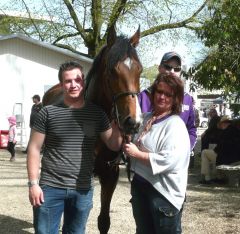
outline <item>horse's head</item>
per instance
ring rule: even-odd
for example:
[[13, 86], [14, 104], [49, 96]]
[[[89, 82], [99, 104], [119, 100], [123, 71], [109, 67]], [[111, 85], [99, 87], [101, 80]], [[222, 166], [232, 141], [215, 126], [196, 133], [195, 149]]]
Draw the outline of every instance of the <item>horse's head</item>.
[[139, 105], [138, 100], [137, 94], [139, 93], [140, 79], [140, 75], [142, 71], [142, 66], [139, 60], [135, 49], [139, 42], [140, 36], [140, 29], [138, 29], [133, 36], [129, 39], [122, 36], [116, 37], [114, 33], [109, 33], [107, 46], [109, 50], [106, 60], [106, 67], [108, 80], [107, 80], [110, 91], [112, 98], [115, 116], [118, 122], [119, 126], [125, 134], [129, 135], [134, 133], [138, 130], [140, 123], [141, 110]]

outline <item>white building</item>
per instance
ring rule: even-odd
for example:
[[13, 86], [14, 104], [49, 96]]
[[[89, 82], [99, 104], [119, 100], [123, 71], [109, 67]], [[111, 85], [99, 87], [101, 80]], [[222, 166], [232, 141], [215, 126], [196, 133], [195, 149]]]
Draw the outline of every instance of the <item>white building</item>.
[[64, 49], [45, 43], [35, 40], [19, 34], [12, 34], [14, 35], [2, 36], [0, 38], [0, 58], [1, 70], [0, 101], [0, 130], [7, 130], [9, 129], [7, 118], [12, 115], [16, 115], [18, 123], [18, 144], [21, 146], [26, 146], [29, 136], [30, 131], [29, 124], [30, 111], [33, 104], [32, 97], [35, 94], [39, 94], [41, 99], [48, 88], [58, 83], [58, 69], [60, 64], [69, 60], [78, 60], [83, 65], [85, 75], [88, 71], [92, 63], [92, 59], [76, 54]]

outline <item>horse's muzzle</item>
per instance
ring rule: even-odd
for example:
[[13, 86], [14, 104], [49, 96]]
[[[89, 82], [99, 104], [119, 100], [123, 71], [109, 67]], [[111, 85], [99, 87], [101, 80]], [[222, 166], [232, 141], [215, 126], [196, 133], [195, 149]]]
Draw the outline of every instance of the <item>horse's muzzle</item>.
[[136, 120], [129, 116], [130, 117], [126, 117], [122, 124], [122, 129], [125, 134], [128, 135], [134, 134], [138, 132], [140, 126], [140, 122], [139, 124]]

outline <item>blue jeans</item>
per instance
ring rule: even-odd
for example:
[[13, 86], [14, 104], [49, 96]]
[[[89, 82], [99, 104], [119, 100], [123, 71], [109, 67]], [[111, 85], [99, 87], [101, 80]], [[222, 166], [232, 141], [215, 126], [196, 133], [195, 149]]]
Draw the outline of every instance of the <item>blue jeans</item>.
[[63, 234], [85, 234], [86, 223], [91, 209], [93, 205], [92, 199], [93, 197], [93, 189], [76, 191], [72, 189], [64, 189], [56, 188], [45, 185], [41, 186], [44, 194], [44, 202], [41, 206], [33, 208], [34, 220], [34, 228], [36, 234], [58, 234], [61, 220], [62, 214], [64, 214], [64, 223], [62, 229]]
[[172, 234], [181, 233], [181, 230], [178, 230], [181, 225], [181, 218], [182, 210], [180, 211], [176, 208], [163, 196], [156, 190], [153, 187], [150, 183], [144, 182], [139, 181], [133, 178], [131, 185], [131, 193], [132, 197], [131, 199], [133, 214], [135, 220], [136, 226], [136, 234]]

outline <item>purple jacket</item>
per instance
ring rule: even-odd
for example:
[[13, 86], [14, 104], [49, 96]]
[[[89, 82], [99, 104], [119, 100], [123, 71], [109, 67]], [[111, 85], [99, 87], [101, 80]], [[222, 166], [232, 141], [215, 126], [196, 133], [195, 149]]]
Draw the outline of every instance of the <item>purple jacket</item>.
[[[180, 116], [185, 123], [189, 134], [191, 147], [191, 151], [193, 149], [196, 143], [197, 137], [197, 130], [195, 126], [195, 115], [193, 105], [192, 98], [189, 94], [185, 93], [184, 94], [184, 98], [182, 108], [182, 112], [180, 115]], [[150, 112], [152, 109], [152, 105], [149, 96], [149, 91], [147, 90], [143, 90], [138, 96], [140, 106], [143, 113], [148, 112]]]

